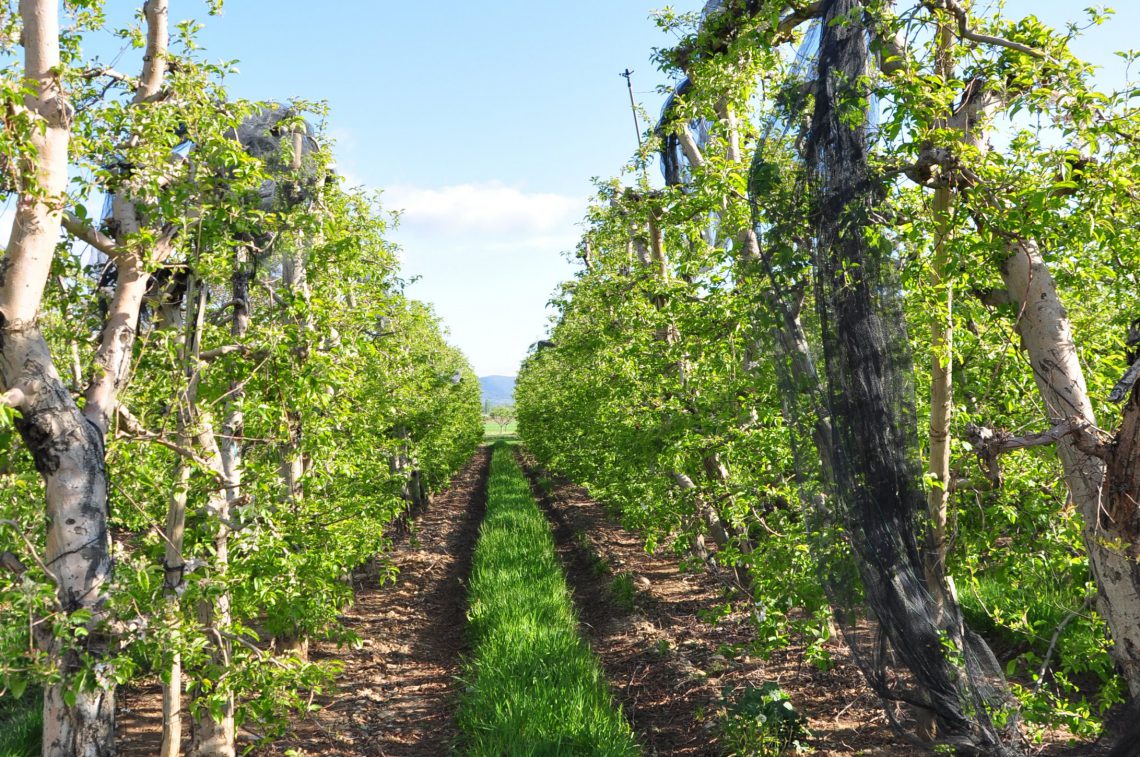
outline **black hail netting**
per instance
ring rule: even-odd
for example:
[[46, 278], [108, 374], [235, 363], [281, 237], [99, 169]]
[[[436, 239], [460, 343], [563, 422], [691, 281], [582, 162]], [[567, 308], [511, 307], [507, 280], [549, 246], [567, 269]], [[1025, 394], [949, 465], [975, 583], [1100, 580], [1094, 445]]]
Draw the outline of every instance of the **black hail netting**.
[[[871, 53], [861, 0], [826, 0], [821, 20], [810, 25], [779, 93], [765, 102], [749, 184], [767, 287], [756, 307], [769, 312], [755, 324], [773, 323], [776, 359], [802, 499], [817, 522], [813, 550], [837, 620], [860, 668], [898, 730], [914, 740], [918, 713], [932, 714], [937, 738], [923, 747], [950, 747], [959, 754], [1012, 755], [1020, 753], [1015, 710], [999, 665], [983, 640], [966, 629], [952, 592], [927, 585], [919, 543], [926, 529], [926, 508], [912, 378], [913, 367], [896, 269], [898, 260], [876, 215], [886, 190], [872, 175], [868, 154], [877, 106], [865, 83], [870, 73]], [[677, 135], [676, 107], [693, 85], [685, 79], [666, 103], [659, 126], [662, 168], [667, 184], [685, 186], [692, 177]], [[808, 279], [812, 280], [825, 370], [820, 378], [810, 340], [800, 322], [800, 304]], [[801, 176], [786, 218], [775, 217], [766, 193], [789, 164]], [[712, 124], [694, 120], [684, 124], [703, 148]], [[723, 10], [723, 3], [714, 0], [707, 5], [701, 20]], [[791, 260], [772, 251], [800, 249]], [[933, 594], [945, 597], [941, 609]]]
[[[766, 248], [779, 241], [801, 247], [810, 259], [825, 375], [818, 378], [793, 297], [796, 269], [764, 257], [773, 293], [768, 302], [780, 327], [778, 359], [803, 495], [819, 520], [820, 539], [813, 546], [836, 617], [855, 658], [897, 729], [909, 736], [915, 731], [911, 718], [924, 710], [934, 717], [938, 742], [965, 754], [1018, 754], [1015, 711], [998, 663], [983, 640], [965, 628], [954, 596], [943, 587], [927, 587], [919, 543], [927, 520], [912, 377], [913, 367], [896, 269], [897, 259], [875, 213], [886, 192], [870, 171], [868, 156], [874, 102], [864, 83], [870, 74], [871, 53], [860, 0], [827, 0], [821, 23], [809, 29], [778, 102], [763, 119], [749, 189], [759, 193], [774, 151], [782, 151], [803, 169], [799, 186], [811, 219], [805, 239], [787, 239], [793, 224], [757, 218], [756, 230]], [[802, 449], [814, 442], [819, 460], [808, 460]], [[763, 206], [765, 197], [755, 193], [754, 206]], [[932, 592], [946, 597], [941, 610]]]
[[[939, 740], [963, 753], [1008, 755], [1017, 751], [1004, 678], [990, 650], [981, 639], [965, 630], [956, 601], [939, 587], [927, 587], [918, 542], [926, 515], [912, 379], [913, 367], [892, 249], [873, 218], [886, 193], [868, 166], [868, 121], [851, 116], [866, 111], [865, 84], [871, 58], [861, 0], [830, 0], [826, 3], [819, 49], [814, 107], [804, 149], [805, 186], [812, 211], [814, 291], [822, 338], [832, 441], [826, 517], [844, 528], [860, 584], [846, 579], [852, 572], [839, 569], [827, 578], [836, 616], [869, 683], [886, 702], [905, 702], [933, 713]], [[940, 612], [931, 591], [947, 594], [944, 610]]]

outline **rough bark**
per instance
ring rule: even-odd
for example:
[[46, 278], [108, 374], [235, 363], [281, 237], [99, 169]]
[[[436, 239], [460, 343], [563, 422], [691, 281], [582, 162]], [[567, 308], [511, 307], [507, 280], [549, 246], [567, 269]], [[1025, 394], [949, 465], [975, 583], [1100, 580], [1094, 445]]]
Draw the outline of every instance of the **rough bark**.
[[1140, 538], [1140, 466], [1140, 385], [1135, 385], [1123, 413], [1123, 419], [1115, 438], [1115, 445], [1108, 463], [1109, 492], [1106, 517], [1114, 532], [1119, 534], [1129, 542], [1133, 556], [1140, 551], [1136, 546]]
[[74, 691], [74, 704], [68, 704], [64, 692], [74, 687], [74, 676], [85, 663], [97, 665], [109, 651], [112, 641], [101, 629], [105, 585], [112, 575], [102, 434], [78, 409], [56, 369], [36, 319], [59, 234], [67, 174], [67, 157], [72, 107], [55, 74], [60, 63], [58, 6], [54, 0], [21, 0], [19, 9], [22, 21], [26, 80], [31, 91], [24, 104], [40, 125], [31, 136], [31, 164], [27, 166], [35, 186], [22, 188], [6, 253], [0, 267], [0, 385], [21, 414], [17, 426], [45, 483], [48, 526], [44, 559], [56, 583], [59, 611], [69, 614], [84, 610], [92, 613], [91, 632], [82, 656], [59, 639], [45, 636], [36, 640], [51, 656], [63, 680], [44, 689], [43, 755], [99, 757], [113, 753], [114, 686], [100, 677], [94, 689]]

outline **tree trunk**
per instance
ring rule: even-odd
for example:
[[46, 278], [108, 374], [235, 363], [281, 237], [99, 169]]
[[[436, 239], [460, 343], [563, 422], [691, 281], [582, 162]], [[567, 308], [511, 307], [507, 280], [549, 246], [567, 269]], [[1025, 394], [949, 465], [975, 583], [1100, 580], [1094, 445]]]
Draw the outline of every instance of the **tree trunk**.
[[[1099, 594], [1097, 608], [1109, 627], [1114, 644], [1111, 653], [1117, 662], [1133, 696], [1140, 696], [1140, 565], [1137, 561], [1137, 537], [1131, 517], [1114, 516], [1110, 508], [1120, 495], [1136, 496], [1137, 488], [1127, 489], [1127, 463], [1118, 452], [1114, 457], [1114, 473], [1125, 477], [1106, 488], [1106, 462], [1078, 448], [1075, 437], [1067, 436], [1056, 445], [1071, 495], [1083, 518], [1082, 534]], [[1035, 243], [1025, 240], [1011, 245], [1009, 256], [1000, 268], [1008, 293], [1019, 308], [1017, 326], [1051, 423], [1077, 418], [1096, 428], [1096, 421], [1071, 332], [1071, 326], [1049, 271]], [[1125, 442], [1127, 422], [1120, 439]], [[1135, 513], [1134, 501], [1127, 508]], [[1125, 419], [1136, 419], [1130, 412]]]
[[[863, 96], [870, 60], [862, 0], [829, 0], [825, 5], [815, 100], [805, 155], [806, 171], [813, 195], [815, 294], [822, 334], [832, 423], [835, 508], [854, 552], [862, 590], [837, 584], [830, 587], [839, 600], [868, 605], [899, 664], [909, 675], [932, 710], [943, 741], [964, 753], [1006, 753], [988, 708], [1002, 706], [995, 693], [976, 687], [970, 668], [979, 658], [962, 629], [958, 608], [948, 603], [939, 620], [927, 587], [915, 529], [916, 517], [926, 509], [914, 413], [913, 366], [890, 248], [865, 234], [884, 193], [871, 174], [866, 119], [852, 120], [848, 103]], [[869, 671], [868, 682], [883, 696], [890, 695], [887, 670]], [[947, 652], [948, 642], [958, 653]]]
[[[58, 5], [54, 0], [21, 0], [19, 9], [23, 25], [26, 82], [32, 90], [23, 103], [39, 120], [31, 138], [31, 162], [23, 166], [35, 183], [19, 196], [9, 244], [0, 267], [0, 379], [5, 401], [22, 413], [16, 425], [45, 483], [48, 530], [44, 557], [56, 583], [59, 608], [65, 615], [85, 610], [93, 615], [83, 654], [46, 634], [36, 640], [52, 658], [62, 680], [44, 688], [43, 754], [55, 757], [99, 757], [113, 753], [114, 721], [114, 684], [108, 679], [96, 680], [94, 688], [75, 690], [74, 675], [81, 669], [84, 658], [97, 664], [109, 653], [112, 641], [100, 627], [111, 566], [102, 431], [83, 416], [57, 372], [36, 319], [60, 231], [61, 212], [67, 181], [67, 159], [72, 107], [56, 73], [60, 64]], [[67, 691], [74, 693], [74, 704], [67, 704]]]
[[[175, 475], [175, 483], [168, 510], [165, 534], [167, 540], [164, 564], [166, 574], [165, 585], [168, 607], [168, 623], [176, 623], [178, 590], [183, 580], [184, 562], [182, 556], [187, 497], [191, 471], [189, 463], [180, 457]], [[182, 728], [182, 664], [180, 652], [173, 651], [168, 671], [169, 680], [163, 682], [162, 716], [162, 741], [158, 757], [178, 757], [181, 750]], [[180, 412], [178, 443], [184, 446], [188, 441], [185, 423]]]
[[[235, 757], [235, 740], [234, 698], [221, 682], [230, 662], [231, 644], [222, 633], [231, 625], [230, 598], [228, 591], [223, 591], [212, 601], [200, 601], [197, 610], [198, 622], [213, 639], [211, 666], [215, 669], [212, 677], [216, 686], [223, 686], [222, 704], [211, 711], [203, 700], [208, 693], [192, 682], [190, 687], [192, 724], [190, 754], [194, 757]], [[228, 543], [231, 494], [240, 491], [240, 474], [225, 451], [234, 441], [227, 437], [218, 445], [211, 420], [204, 415], [198, 420], [200, 444], [208, 451], [208, 458], [218, 466], [225, 482], [224, 491], [211, 494], [207, 503], [208, 516], [215, 522], [213, 571], [218, 581], [224, 583], [228, 569]], [[228, 436], [232, 416], [227, 415], [223, 433]]]
[[[206, 443], [217, 462], [225, 484], [222, 496], [211, 497], [213, 516], [218, 521], [214, 537], [214, 570], [221, 579], [228, 571], [228, 541], [232, 506], [240, 499], [242, 482], [242, 436], [244, 429], [242, 381], [234, 379], [230, 384], [226, 402], [220, 443], [212, 432], [212, 425], [203, 420], [208, 436]], [[233, 757], [235, 750], [234, 700], [232, 694], [227, 692], [222, 705], [216, 713], [201, 706], [193, 707], [191, 754], [195, 757]], [[252, 275], [246, 248], [239, 248], [231, 281], [233, 308], [231, 334], [237, 343], [242, 343], [250, 325], [249, 292]], [[231, 624], [230, 598], [227, 592], [222, 592], [213, 603], [203, 602], [198, 607], [199, 620], [206, 629], [216, 629], [212, 664], [223, 670], [229, 663], [231, 643], [218, 632]], [[203, 692], [194, 692], [199, 699]]]
[[[303, 447], [304, 423], [301, 414], [291, 406], [286, 409], [286, 425], [288, 429], [288, 440], [282, 451], [281, 471], [286, 495], [295, 512], [300, 507], [303, 496], [303, 481], [306, 469]], [[312, 319], [309, 313], [310, 289], [308, 282], [304, 246], [286, 250], [283, 260], [283, 284], [291, 298], [305, 302], [305, 318], [300, 324], [302, 334], [299, 361], [303, 363], [308, 360], [312, 346], [309, 342], [313, 328]], [[276, 641], [281, 649], [292, 653], [302, 660], [308, 660], [309, 638], [294, 625]], [[291, 153], [291, 168], [298, 180], [303, 165], [304, 149], [304, 134], [299, 129], [292, 133]], [[409, 515], [418, 507], [418, 492], [417, 471], [413, 469], [404, 487], [408, 491]], [[302, 197], [302, 188], [298, 185], [295, 189], [294, 195]]]
[[[939, 186], [934, 192], [932, 212], [935, 233], [931, 280], [937, 306], [931, 329], [931, 372], [929, 442], [927, 470], [929, 478], [927, 493], [928, 534], [923, 556], [926, 582], [933, 601], [935, 621], [941, 623], [946, 603], [947, 524], [950, 487], [952, 401], [953, 319], [953, 289], [946, 277], [948, 258], [947, 243], [950, 230], [952, 195], [949, 186]], [[938, 74], [944, 83], [953, 76], [953, 62], [951, 57], [952, 31], [945, 20], [941, 20], [938, 27], [936, 66]], [[935, 737], [935, 722], [929, 710], [917, 715], [919, 738], [929, 741]]]
[[[949, 186], [939, 186], [934, 192], [932, 211], [935, 231], [931, 284], [934, 289], [938, 307], [931, 329], [931, 380], [928, 473], [931, 480], [927, 495], [929, 534], [924, 556], [927, 583], [935, 603], [936, 617], [940, 619], [945, 605], [944, 587], [947, 546], [947, 517], [950, 489], [950, 437], [952, 414], [953, 289], [946, 277], [948, 258], [947, 242], [950, 230], [952, 195]], [[939, 26], [936, 66], [941, 80], [947, 81], [953, 76], [953, 62], [951, 58], [952, 31], [946, 20], [941, 20]]]
[[[178, 430], [177, 443], [184, 448], [190, 448], [198, 431], [195, 426], [198, 379], [198, 367], [207, 291], [192, 275], [188, 282], [186, 296], [179, 302], [166, 304], [167, 314], [162, 320], [163, 328], [182, 328], [181, 305], [184, 298], [189, 315], [189, 332], [180, 336], [179, 357], [183, 364], [186, 384], [178, 403]], [[170, 613], [169, 623], [177, 623], [178, 598], [185, 579], [184, 537], [189, 485], [192, 470], [189, 461], [180, 455], [176, 466], [175, 483], [168, 510], [165, 532], [166, 541], [164, 562], [166, 595]], [[182, 665], [180, 653], [172, 652], [168, 681], [163, 683], [163, 735], [159, 757], [178, 757], [181, 751], [182, 729]]]

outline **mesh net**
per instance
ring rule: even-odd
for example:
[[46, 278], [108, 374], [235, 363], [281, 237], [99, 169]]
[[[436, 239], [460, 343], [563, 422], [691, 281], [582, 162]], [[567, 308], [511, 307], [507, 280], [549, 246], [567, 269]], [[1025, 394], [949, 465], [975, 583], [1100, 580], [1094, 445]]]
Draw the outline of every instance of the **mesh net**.
[[865, 89], [871, 57], [860, 0], [828, 0], [820, 30], [810, 123], [802, 139], [803, 175], [801, 184], [810, 214], [810, 256], [824, 367], [822, 403], [830, 437], [815, 512], [822, 522], [819, 534], [843, 535], [841, 543], [824, 538], [816, 546], [837, 620], [871, 688], [881, 697], [893, 722], [906, 734], [912, 733], [911, 717], [928, 712], [936, 724], [937, 740], [961, 753], [1012, 754], [1018, 751], [1013, 711], [1000, 668], [984, 641], [965, 629], [959, 608], [946, 586], [927, 586], [919, 544], [926, 512], [913, 384], [913, 364], [902, 306], [895, 251], [875, 218], [886, 192], [869, 167], [869, 98]]
[[[917, 720], [926, 722], [923, 747], [945, 746], [960, 754], [1012, 755], [1020, 752], [1014, 706], [998, 663], [983, 640], [966, 628], [951, 590], [927, 584], [920, 545], [927, 524], [913, 383], [913, 363], [903, 310], [896, 253], [877, 214], [887, 192], [871, 171], [869, 157], [878, 107], [866, 84], [871, 73], [871, 53], [861, 0], [826, 0], [821, 19], [809, 25], [778, 93], [760, 106], [758, 142], [748, 180], [756, 233], [761, 242], [759, 268], [763, 273], [754, 326], [771, 338], [801, 498], [816, 524], [812, 548], [835, 615], [855, 660], [898, 731], [916, 742]], [[692, 174], [677, 136], [676, 108], [693, 86], [686, 78], [666, 102], [660, 124], [662, 171], [668, 184], [685, 186]], [[801, 307], [812, 292], [818, 332], [812, 337], [801, 323]], [[770, 192], [778, 185], [793, 185], [793, 198], [774, 213]], [[711, 132], [708, 121], [687, 121], [686, 126], [702, 148]], [[701, 21], [724, 8], [715, 0], [707, 5]]]

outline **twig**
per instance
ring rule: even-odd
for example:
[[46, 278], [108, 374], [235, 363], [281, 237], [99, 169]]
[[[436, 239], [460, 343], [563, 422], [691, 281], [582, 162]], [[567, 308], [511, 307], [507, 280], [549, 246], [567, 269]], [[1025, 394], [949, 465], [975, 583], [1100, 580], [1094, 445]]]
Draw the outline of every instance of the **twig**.
[[955, 0], [925, 0], [924, 4], [931, 10], [939, 9], [948, 11], [956, 20], [958, 28], [958, 34], [961, 38], [978, 43], [1005, 47], [1025, 54], [1038, 59], [1043, 59], [1047, 57], [1044, 52], [1032, 47], [999, 37], [979, 33], [972, 30], [968, 27], [968, 17], [964, 8]]
[[37, 565], [58, 588], [59, 586], [59, 579], [47, 566], [39, 555], [34, 546], [24, 534], [21, 526], [18, 522], [11, 520], [0, 520], [0, 526], [6, 525], [12, 528], [23, 542], [29, 554]]
[[193, 450], [171, 441], [166, 438], [159, 433], [147, 430], [141, 424], [121, 403], [118, 408], [118, 415], [122, 422], [121, 428], [115, 436], [132, 441], [146, 441], [158, 444], [178, 453], [201, 467], [223, 484], [227, 483], [225, 474], [218, 469], [214, 463], [202, 457]]
[[148, 525], [169, 545], [178, 553], [180, 560], [183, 560], [183, 568], [185, 565], [185, 561], [180, 549], [170, 539], [163, 528], [147, 512], [130, 494], [116, 483], [112, 481], [112, 485], [118, 494], [119, 494], [130, 504], [148, 521]]
[[85, 70], [81, 75], [83, 78], [92, 79], [104, 76], [116, 81], [131, 83], [135, 80], [133, 78], [111, 67], [104, 68], [93, 68]]
[[1095, 596], [1095, 592], [1087, 595], [1079, 608], [1070, 612], [1060, 623], [1053, 634], [1043, 661], [1039, 669], [1033, 689], [1033, 694], [1037, 694], [1044, 680], [1044, 677], [1060, 637], [1064, 630], [1071, 621], [1087, 610]]
[[18, 576], [26, 572], [27, 568], [15, 553], [8, 551], [0, 552], [0, 567]]
[[209, 362], [223, 356], [236, 353], [240, 353], [244, 356], [249, 356], [252, 352], [251, 348], [246, 345], [240, 344], [231, 344], [204, 351], [198, 356], [202, 361]]

